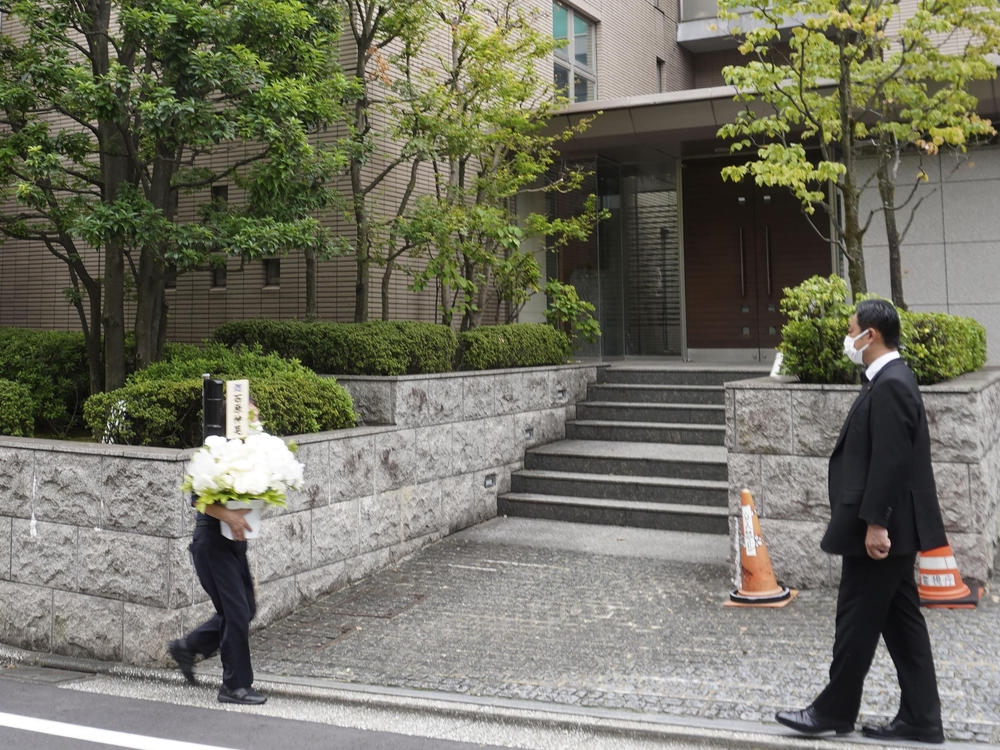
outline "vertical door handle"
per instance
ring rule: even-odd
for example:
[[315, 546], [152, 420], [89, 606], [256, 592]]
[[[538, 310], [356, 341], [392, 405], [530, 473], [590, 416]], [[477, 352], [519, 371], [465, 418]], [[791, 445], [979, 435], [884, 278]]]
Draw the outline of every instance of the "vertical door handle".
[[766, 266], [765, 270], [766, 274], [767, 294], [768, 298], [770, 298], [772, 294], [772, 267], [771, 246], [769, 225], [765, 225], [765, 262]]
[[746, 298], [746, 269], [745, 262], [744, 235], [743, 228], [742, 225], [739, 229], [739, 243], [740, 265], [741, 297]]

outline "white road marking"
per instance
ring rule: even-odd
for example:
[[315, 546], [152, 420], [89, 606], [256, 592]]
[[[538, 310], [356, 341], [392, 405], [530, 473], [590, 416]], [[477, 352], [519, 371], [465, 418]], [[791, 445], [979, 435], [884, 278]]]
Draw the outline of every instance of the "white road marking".
[[227, 748], [140, 735], [121, 732], [0, 712], [0, 725], [25, 731], [57, 736], [137, 750], [232, 750]]

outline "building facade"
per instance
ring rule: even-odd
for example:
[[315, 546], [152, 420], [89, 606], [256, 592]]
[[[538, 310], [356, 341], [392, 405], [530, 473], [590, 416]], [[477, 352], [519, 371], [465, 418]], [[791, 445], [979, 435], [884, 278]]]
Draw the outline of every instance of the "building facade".
[[[563, 158], [589, 169], [582, 193], [595, 193], [609, 216], [589, 239], [552, 254], [536, 243], [534, 249], [546, 275], [574, 284], [581, 297], [595, 304], [603, 335], [597, 343], [581, 347], [580, 354], [607, 357], [668, 357], [699, 361], [771, 361], [783, 321], [777, 307], [784, 288], [814, 274], [845, 273], [841, 257], [806, 221], [797, 202], [787, 191], [721, 181], [720, 171], [730, 157], [715, 132], [740, 109], [721, 76], [721, 67], [741, 60], [734, 41], [717, 22], [715, 0], [524, 0], [566, 45], [552, 57], [552, 75], [571, 101], [556, 125], [596, 115], [593, 125], [562, 147]], [[910, 308], [972, 316], [988, 327], [990, 362], [1000, 364], [1000, 145], [977, 147], [962, 161], [943, 154], [920, 162], [929, 179], [921, 188], [927, 195], [903, 246], [904, 292]], [[169, 339], [198, 342], [224, 321], [247, 317], [300, 318], [305, 313], [304, 264], [300, 254], [246, 264], [231, 259], [225, 272], [206, 270], [180, 274], [169, 293]], [[65, 266], [28, 245], [9, 240], [0, 248], [0, 325], [74, 329], [78, 324], [74, 309], [61, 296], [67, 284]], [[354, 264], [349, 257], [319, 263], [319, 318], [350, 321], [354, 307]], [[389, 317], [432, 320], [436, 314], [433, 294], [408, 291], [405, 276], [396, 273], [391, 284]], [[865, 239], [868, 290], [889, 297], [888, 248], [878, 216]], [[517, 199], [520, 210], [570, 214], [581, 197], [529, 194]], [[982, 116], [1000, 120], [1000, 85], [996, 80], [977, 89]], [[545, 299], [537, 295], [521, 312], [521, 321], [543, 320]], [[373, 271], [370, 316], [379, 317], [379, 268]], [[327, 222], [346, 234], [352, 228], [337, 216]], [[875, 188], [865, 195], [866, 208], [879, 204]]]

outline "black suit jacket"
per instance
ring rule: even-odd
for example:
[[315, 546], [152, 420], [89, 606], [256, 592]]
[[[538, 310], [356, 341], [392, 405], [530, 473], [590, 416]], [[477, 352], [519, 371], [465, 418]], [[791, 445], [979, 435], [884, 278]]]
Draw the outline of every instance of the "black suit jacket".
[[865, 384], [847, 416], [830, 459], [828, 483], [832, 518], [820, 545], [825, 552], [843, 555], [866, 555], [864, 540], [868, 524], [886, 526], [891, 544], [890, 555], [909, 554], [947, 545], [931, 464], [929, 432], [923, 402], [914, 376], [904, 361], [898, 359], [888, 362], [871, 383]]

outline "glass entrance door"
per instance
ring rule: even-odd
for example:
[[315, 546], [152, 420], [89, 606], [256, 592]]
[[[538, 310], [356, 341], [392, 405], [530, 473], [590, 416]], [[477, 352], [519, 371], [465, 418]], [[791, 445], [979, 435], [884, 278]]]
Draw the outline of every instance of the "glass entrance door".
[[[681, 354], [681, 276], [679, 223], [674, 161], [638, 165], [623, 164], [603, 158], [592, 161], [593, 177], [585, 182], [585, 190], [596, 193], [599, 206], [608, 214], [588, 241], [571, 243], [550, 260], [549, 273], [575, 286], [580, 297], [594, 304], [603, 335], [595, 346], [578, 341], [577, 353], [583, 356], [675, 356]], [[556, 216], [565, 216], [567, 210], [581, 207], [581, 197], [561, 196], [554, 203]]]

